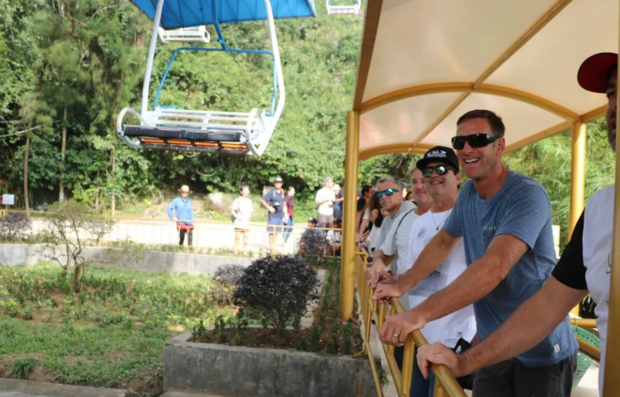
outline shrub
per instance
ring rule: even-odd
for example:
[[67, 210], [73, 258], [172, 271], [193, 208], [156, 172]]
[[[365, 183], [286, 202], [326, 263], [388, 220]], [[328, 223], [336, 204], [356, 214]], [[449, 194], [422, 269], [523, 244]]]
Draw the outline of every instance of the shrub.
[[331, 249], [331, 245], [328, 240], [326, 240], [325, 235], [321, 230], [315, 229], [306, 229], [300, 238], [299, 243], [299, 247], [298, 251], [300, 255], [315, 256], [322, 256], [327, 254], [329, 249]]
[[263, 319], [264, 324], [271, 326], [279, 333], [284, 330], [288, 322], [297, 316], [301, 317], [305, 315], [309, 301], [317, 300], [319, 296], [317, 287], [319, 283], [316, 272], [301, 258], [290, 256], [273, 256], [269, 255], [253, 262], [244, 272], [237, 283], [237, 288], [233, 295], [233, 302], [237, 305], [251, 311], [257, 312]]
[[246, 268], [244, 266], [231, 264], [232, 265], [225, 265], [217, 269], [217, 270], [214, 274], [214, 278], [219, 282], [226, 285], [230, 286], [234, 286], [243, 274]]
[[6, 241], [13, 242], [25, 238], [27, 233], [31, 228], [31, 222], [27, 215], [23, 213], [7, 213], [5, 217], [0, 217], [0, 241]]
[[245, 270], [245, 266], [231, 264], [220, 267], [214, 274], [214, 278], [216, 282], [212, 290], [213, 298], [220, 302], [225, 302], [232, 303], [232, 295], [238, 280], [243, 274]]

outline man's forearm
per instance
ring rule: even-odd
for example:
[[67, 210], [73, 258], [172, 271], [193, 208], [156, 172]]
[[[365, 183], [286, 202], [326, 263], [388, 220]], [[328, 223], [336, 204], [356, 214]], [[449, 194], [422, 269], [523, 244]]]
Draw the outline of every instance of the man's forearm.
[[477, 301], [485, 296], [490, 292], [501, 282], [501, 278], [488, 271], [489, 267], [485, 263], [485, 256], [472, 265], [455, 280], [445, 288], [431, 296], [416, 308], [423, 313], [425, 320], [429, 322], [454, 312]]
[[271, 208], [270, 207], [269, 204], [265, 201], [261, 199], [261, 204], [267, 209]]
[[442, 264], [449, 255], [458, 239], [445, 234], [450, 241], [443, 241], [441, 233], [446, 233], [443, 230], [431, 240], [419, 256], [411, 268], [400, 277], [398, 285], [402, 291], [408, 291], [429, 275]]
[[477, 301], [489, 293], [503, 280], [507, 277], [509, 272], [527, 250], [528, 246], [519, 239], [509, 235], [501, 235], [494, 238], [483, 256], [468, 267], [460, 276], [444, 289], [434, 294], [416, 308], [427, 321], [435, 320], [460, 309]]
[[373, 261], [379, 260], [383, 262], [386, 266], [390, 264], [396, 257], [396, 255], [387, 255], [380, 249], [374, 251]]
[[557, 325], [566, 318], [568, 312], [573, 307], [588, 293], [584, 290], [575, 290], [560, 283], [555, 278], [551, 277], [539, 292], [527, 301], [495, 332], [482, 342], [465, 352], [464, 358], [467, 363], [467, 372], [471, 373], [479, 369], [514, 357], [534, 347], [550, 334]]

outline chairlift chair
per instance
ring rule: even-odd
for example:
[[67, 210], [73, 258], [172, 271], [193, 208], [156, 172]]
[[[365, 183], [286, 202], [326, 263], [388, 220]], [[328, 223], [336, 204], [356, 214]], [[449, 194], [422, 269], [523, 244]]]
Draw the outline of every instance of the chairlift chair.
[[[159, 0], [155, 9], [151, 0], [131, 0], [154, 21], [142, 94], [142, 107], [140, 113], [129, 107], [122, 109], [117, 118], [116, 133], [128, 146], [138, 149], [154, 149], [207, 152], [219, 151], [260, 156], [265, 151], [284, 108], [285, 100], [285, 89], [275, 29], [271, 0], [254, 0], [241, 3], [229, 3], [225, 0]], [[176, 56], [180, 51], [243, 53], [271, 56], [273, 65], [273, 92], [270, 110], [260, 111], [256, 108], [243, 112], [200, 110], [187, 110], [158, 105], [161, 90]], [[152, 109], [148, 109], [150, 81], [160, 24], [168, 35], [162, 37], [162, 42], [196, 40], [205, 24], [213, 24], [217, 33], [220, 48], [192, 47], [180, 47], [173, 52], [158, 88]], [[231, 23], [266, 19], [268, 22], [272, 51], [227, 48], [219, 23]], [[314, 16], [313, 0], [273, 0], [279, 18]], [[140, 124], [127, 124], [123, 121], [129, 113], [139, 120]], [[175, 28], [185, 28], [177, 37], [169, 34]], [[200, 26], [194, 31], [188, 32], [186, 26]], [[264, 9], [258, 6], [258, 2], [264, 3]], [[222, 11], [222, 4], [226, 4], [226, 9]], [[183, 13], [176, 11], [184, 7]], [[240, 8], [233, 9], [231, 4]]]
[[182, 28], [171, 30], [166, 30], [161, 27], [158, 27], [158, 32], [160, 39], [163, 43], [171, 43], [175, 42], [180, 43], [210, 43], [210, 34], [204, 25], [199, 26]]
[[351, 5], [332, 5], [333, 0], [326, 0], [326, 8], [329, 15], [336, 15], [353, 14], [355, 15], [359, 14], [361, 6], [361, 0], [355, 0], [355, 3]]

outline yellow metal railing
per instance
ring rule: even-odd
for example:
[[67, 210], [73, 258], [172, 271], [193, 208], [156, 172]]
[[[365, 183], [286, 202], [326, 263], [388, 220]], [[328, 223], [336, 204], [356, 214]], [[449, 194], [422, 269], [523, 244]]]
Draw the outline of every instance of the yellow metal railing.
[[579, 338], [576, 338], [577, 341], [579, 346], [579, 351], [598, 363], [599, 361], [600, 363], [601, 354], [600, 349], [583, 340]]
[[[386, 304], [379, 304], [372, 299], [374, 291], [368, 286], [365, 273], [367, 254], [363, 252], [357, 252], [355, 268], [355, 275], [364, 328], [364, 349], [359, 355], [365, 355], [369, 358], [377, 392], [377, 396], [383, 397], [383, 393], [378, 372], [370, 343], [372, 320], [374, 319], [377, 329], [381, 328], [385, 320], [388, 308]], [[404, 346], [402, 371], [400, 371], [394, 357], [394, 346], [381, 344], [384, 351], [391, 374], [399, 396], [408, 397], [411, 384], [414, 355], [414, 347], [428, 344], [422, 333], [418, 329], [409, 336]], [[462, 397], [466, 395], [456, 380], [445, 366], [431, 364], [431, 370], [435, 375], [435, 397]], [[599, 348], [577, 337], [579, 351], [595, 361], [600, 362], [601, 353]], [[579, 327], [592, 329], [597, 327], [595, 319], [570, 318], [570, 323]], [[390, 315], [401, 313], [405, 311], [397, 298], [392, 298], [390, 302]]]
[[570, 318], [569, 320], [571, 324], [581, 328], [588, 329], [592, 329], [597, 328], [596, 321], [595, 319]]
[[[365, 273], [366, 267], [366, 253], [360, 252], [356, 255], [355, 276], [363, 320], [364, 330], [364, 349], [359, 355], [365, 355], [369, 358], [377, 392], [377, 396], [382, 397], [383, 393], [370, 342], [372, 322], [373, 318], [378, 331], [385, 320], [388, 308], [386, 304], [379, 304], [372, 299], [373, 291], [367, 284]], [[390, 371], [399, 396], [408, 397], [410, 393], [415, 346], [423, 346], [428, 344], [422, 333], [417, 329], [408, 338], [404, 346], [402, 373], [399, 369], [394, 356], [394, 346], [382, 344]], [[430, 368], [435, 376], [434, 388], [436, 397], [466, 397], [465, 393], [446, 366], [431, 364]], [[392, 298], [390, 304], [390, 314], [401, 313], [405, 311], [397, 298]]]

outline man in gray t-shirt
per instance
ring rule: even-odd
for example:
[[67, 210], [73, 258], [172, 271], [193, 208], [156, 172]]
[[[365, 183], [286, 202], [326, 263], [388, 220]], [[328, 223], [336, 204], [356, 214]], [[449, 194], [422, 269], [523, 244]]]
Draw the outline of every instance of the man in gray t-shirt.
[[[379, 284], [374, 298], [379, 299], [389, 296], [400, 296], [417, 284], [442, 264], [459, 239], [463, 236], [468, 268], [462, 275], [442, 291], [437, 292], [421, 304], [407, 312], [387, 319], [379, 332], [382, 342], [398, 345], [404, 343], [408, 334], [432, 321], [473, 303], [478, 329], [478, 341], [483, 340], [503, 324], [518, 307], [541, 288], [556, 264], [551, 226], [551, 206], [544, 187], [532, 179], [508, 170], [501, 162], [501, 156], [505, 149], [504, 126], [500, 117], [487, 110], [474, 110], [463, 115], [457, 122], [457, 135], [451, 140], [464, 171], [471, 180], [465, 184], [445, 225], [421, 253], [411, 269], [392, 284]], [[474, 384], [474, 397], [570, 396], [577, 346], [568, 322], [564, 321], [540, 344], [515, 358], [484, 368], [476, 373]]]

